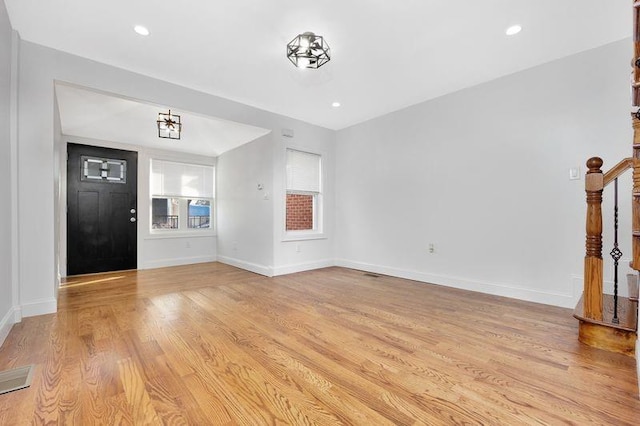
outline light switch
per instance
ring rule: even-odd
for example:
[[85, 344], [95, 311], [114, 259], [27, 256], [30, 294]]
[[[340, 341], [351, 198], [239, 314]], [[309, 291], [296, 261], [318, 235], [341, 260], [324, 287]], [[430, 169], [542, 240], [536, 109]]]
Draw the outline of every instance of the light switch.
[[572, 180], [579, 180], [580, 178], [580, 168], [578, 167], [574, 167], [569, 169], [569, 179]]

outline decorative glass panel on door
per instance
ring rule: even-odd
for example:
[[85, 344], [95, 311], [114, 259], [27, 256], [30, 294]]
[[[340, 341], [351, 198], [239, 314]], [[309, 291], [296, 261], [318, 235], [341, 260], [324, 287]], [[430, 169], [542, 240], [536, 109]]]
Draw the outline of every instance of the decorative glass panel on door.
[[82, 166], [81, 168], [82, 172], [81, 181], [97, 181], [113, 183], [126, 183], [126, 160], [108, 159], [83, 156], [81, 158]]

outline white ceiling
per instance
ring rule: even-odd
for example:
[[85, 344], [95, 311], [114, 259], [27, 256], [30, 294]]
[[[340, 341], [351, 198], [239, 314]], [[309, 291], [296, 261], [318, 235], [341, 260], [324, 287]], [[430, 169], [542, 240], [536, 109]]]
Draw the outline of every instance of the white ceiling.
[[[187, 1], [127, 0], [94, 1], [80, 0], [5, 0], [12, 24], [23, 39], [323, 126], [338, 129], [429, 99], [546, 62], [631, 36], [632, 1], [627, 0], [320, 0], [315, 2], [295, 0], [191, 0]], [[298, 70], [285, 58], [285, 44], [305, 30], [325, 36], [332, 50], [332, 60], [319, 70]], [[504, 30], [514, 23], [522, 24], [524, 30], [515, 37], [505, 37]], [[138, 36], [132, 29], [137, 23], [147, 26], [152, 33], [147, 37]], [[331, 108], [332, 101], [341, 101], [341, 108]]]
[[180, 140], [159, 138], [157, 128], [158, 112], [166, 113], [169, 108], [165, 106], [160, 106], [112, 96], [58, 83], [56, 87], [56, 96], [60, 113], [62, 133], [66, 135], [125, 143], [146, 147], [211, 156], [216, 156], [268, 133], [270, 130], [172, 109], [170, 113], [180, 115], [183, 130]]

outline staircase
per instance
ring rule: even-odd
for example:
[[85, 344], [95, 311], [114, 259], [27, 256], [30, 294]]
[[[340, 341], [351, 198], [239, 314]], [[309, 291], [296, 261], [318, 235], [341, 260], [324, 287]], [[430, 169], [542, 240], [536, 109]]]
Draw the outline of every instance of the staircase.
[[[597, 157], [587, 160], [588, 171], [585, 178], [585, 190], [587, 195], [586, 250], [584, 265], [584, 292], [574, 312], [574, 316], [580, 321], [579, 330], [579, 340], [588, 345], [633, 356], [637, 339], [638, 321], [638, 273], [627, 274], [628, 297], [619, 297], [619, 261], [623, 254], [618, 246], [618, 179], [626, 170], [633, 169], [634, 184], [632, 208], [632, 224], [633, 230], [632, 255], [633, 259], [629, 266], [637, 271], [640, 267], [640, 192], [636, 193], [636, 188], [640, 188], [640, 181], [636, 181], [636, 176], [640, 176], [640, 161], [636, 157], [624, 159], [606, 173], [601, 172], [603, 161]], [[606, 187], [613, 183], [614, 197], [614, 244], [610, 253], [614, 264], [614, 294], [604, 294], [603, 289], [602, 222], [602, 195]], [[640, 119], [634, 117], [634, 128], [637, 121], [640, 130]], [[634, 146], [634, 156], [639, 154]], [[640, 131], [635, 133], [640, 137]]]
[[[602, 173], [603, 160], [597, 157], [590, 158], [586, 163], [588, 170], [585, 177], [585, 187], [587, 203], [586, 230], [586, 252], [584, 264], [584, 292], [574, 312], [574, 316], [579, 320], [579, 340], [588, 345], [633, 356], [638, 342], [638, 271], [640, 271], [640, 25], [640, 0], [633, 0], [633, 32], [634, 52], [631, 88], [632, 92], [632, 104], [634, 111], [631, 115], [633, 130], [632, 157], [624, 159], [606, 173]], [[632, 170], [633, 187], [632, 192], [632, 258], [629, 267], [636, 272], [627, 275], [628, 297], [619, 297], [619, 261], [623, 255], [618, 246], [618, 178], [628, 170]], [[614, 287], [613, 294], [604, 294], [603, 289], [602, 224], [602, 192], [610, 185], [614, 188], [614, 246], [610, 253], [614, 263]]]
[[617, 298], [617, 311], [618, 323], [614, 322], [614, 295], [603, 294], [603, 315], [601, 319], [591, 318], [584, 313], [584, 295], [580, 300], [574, 311], [574, 317], [580, 321], [579, 332], [579, 340], [587, 345], [606, 350], [633, 356], [637, 337], [637, 325], [638, 293], [636, 284], [634, 296]]

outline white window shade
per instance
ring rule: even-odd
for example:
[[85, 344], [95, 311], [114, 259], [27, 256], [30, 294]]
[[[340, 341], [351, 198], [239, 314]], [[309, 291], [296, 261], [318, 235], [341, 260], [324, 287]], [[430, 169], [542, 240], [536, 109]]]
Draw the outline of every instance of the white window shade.
[[159, 160], [154, 159], [151, 163], [151, 196], [169, 196], [190, 197], [213, 198], [214, 194], [214, 183], [213, 166], [208, 166], [198, 165]]
[[321, 172], [321, 159], [320, 155], [295, 150], [287, 149], [286, 154], [286, 164], [287, 184], [286, 189], [289, 191], [314, 192], [320, 192]]

